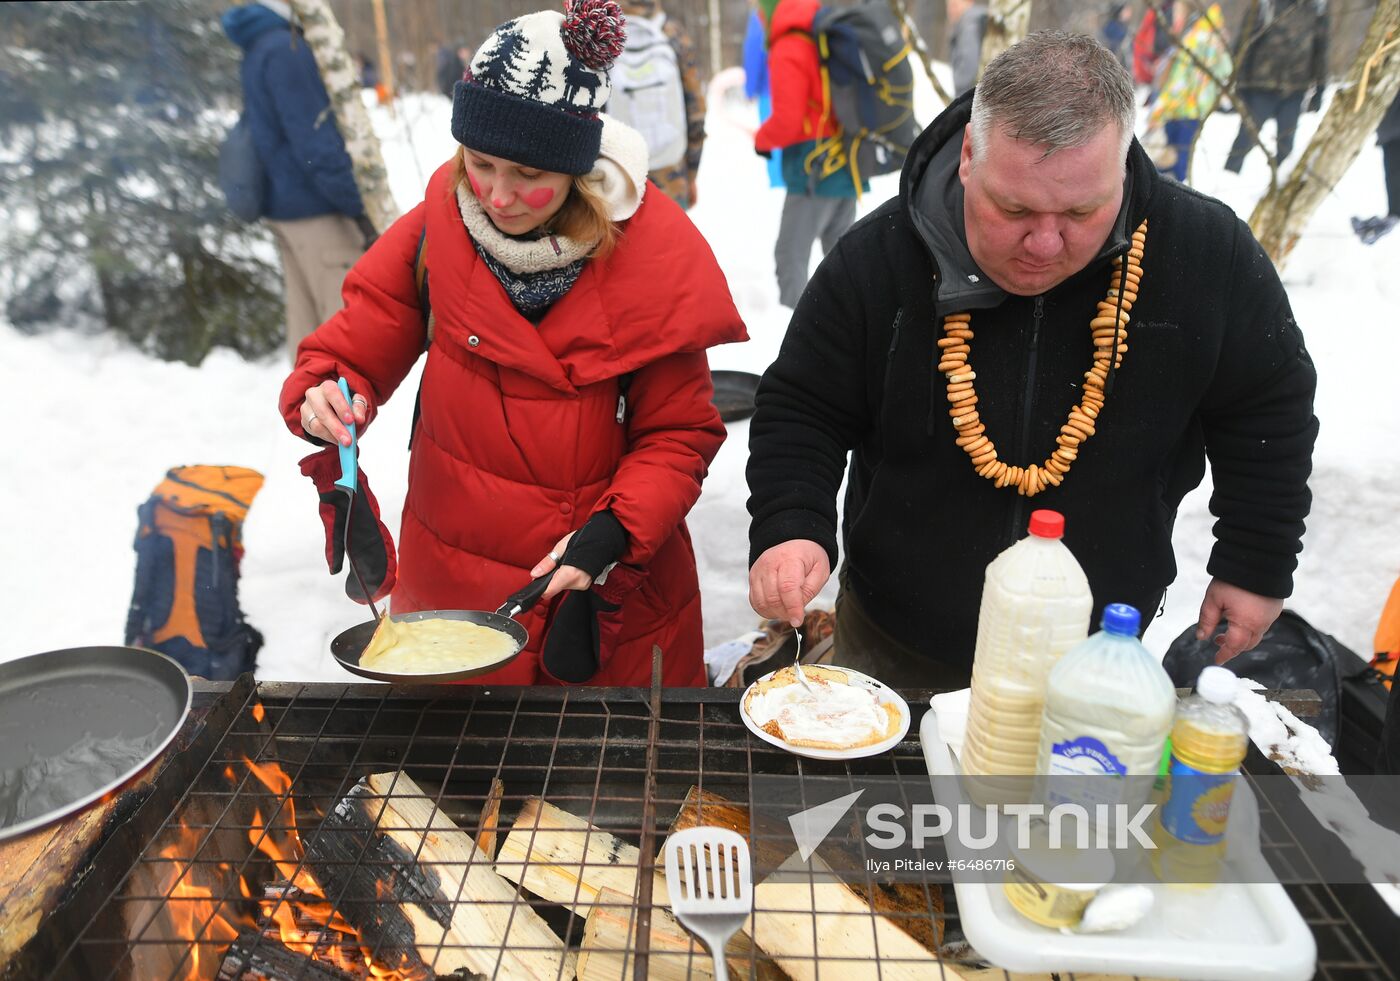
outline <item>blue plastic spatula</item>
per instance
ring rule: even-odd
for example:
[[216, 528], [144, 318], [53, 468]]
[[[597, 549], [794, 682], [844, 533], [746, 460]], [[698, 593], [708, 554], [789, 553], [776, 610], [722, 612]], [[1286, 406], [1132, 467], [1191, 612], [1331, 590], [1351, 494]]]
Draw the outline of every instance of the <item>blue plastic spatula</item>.
[[[334, 485], [346, 493], [348, 500], [343, 541], [343, 550], [347, 561], [365, 599], [376, 621], [380, 620], [380, 615], [358, 567], [351, 546], [351, 532], [353, 512], [357, 495], [357, 426], [353, 421], [348, 424], [350, 445], [338, 444], [341, 475]], [[343, 377], [339, 377], [338, 384], [340, 391], [347, 403], [353, 406], [348, 381]]]

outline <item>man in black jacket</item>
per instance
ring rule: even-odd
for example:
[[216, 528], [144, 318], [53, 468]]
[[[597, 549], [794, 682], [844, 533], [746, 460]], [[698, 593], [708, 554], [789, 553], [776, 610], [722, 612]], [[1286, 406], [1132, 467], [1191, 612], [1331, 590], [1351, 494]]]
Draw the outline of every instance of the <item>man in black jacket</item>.
[[[1088, 574], [1098, 614], [1108, 602], [1130, 602], [1151, 618], [1176, 572], [1170, 539], [1177, 506], [1212, 462], [1215, 538], [1198, 630], [1207, 637], [1226, 619], [1219, 660], [1254, 647], [1289, 595], [1310, 497], [1307, 485], [1317, 425], [1312, 409], [1315, 374], [1276, 271], [1245, 225], [1222, 204], [1159, 176], [1132, 134], [1132, 80], [1110, 52], [1085, 36], [1041, 31], [996, 58], [973, 93], [954, 102], [917, 140], [903, 169], [900, 194], [854, 227], [824, 261], [796, 308], [779, 356], [762, 379], [750, 435], [751, 603], [760, 614], [797, 622], [837, 561], [836, 496], [850, 455], [835, 659], [898, 685], [962, 686], [970, 675], [983, 573], [993, 557], [1023, 536], [1032, 508], [1053, 508], [1066, 515], [1066, 543]], [[1145, 221], [1145, 243], [1131, 258], [1142, 270], [1137, 284], [1113, 267]], [[1127, 313], [1126, 333], [1090, 331]], [[944, 317], [962, 313], [971, 323], [945, 335]], [[949, 340], [965, 351], [965, 369], [951, 364]]]

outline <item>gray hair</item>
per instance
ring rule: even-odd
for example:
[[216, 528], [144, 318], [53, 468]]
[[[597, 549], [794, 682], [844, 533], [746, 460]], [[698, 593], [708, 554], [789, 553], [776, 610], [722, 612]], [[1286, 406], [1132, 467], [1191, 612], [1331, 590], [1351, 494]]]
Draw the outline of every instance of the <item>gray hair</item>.
[[1047, 157], [1058, 150], [1083, 146], [1110, 124], [1116, 124], [1121, 131], [1120, 160], [1125, 161], [1136, 120], [1133, 81], [1125, 68], [1110, 51], [1088, 35], [1049, 30], [1034, 32], [995, 58], [987, 67], [975, 89], [971, 117], [971, 130], [974, 159], [986, 142], [994, 122], [1011, 137], [1043, 146]]

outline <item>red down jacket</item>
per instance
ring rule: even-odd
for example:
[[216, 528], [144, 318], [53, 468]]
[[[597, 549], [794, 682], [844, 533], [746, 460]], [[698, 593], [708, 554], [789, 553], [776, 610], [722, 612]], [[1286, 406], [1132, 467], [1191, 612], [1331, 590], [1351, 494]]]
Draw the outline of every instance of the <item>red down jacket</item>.
[[[436, 327], [423, 372], [420, 417], [413, 440], [399, 546], [399, 572], [391, 603], [396, 613], [425, 609], [492, 609], [529, 581], [529, 571], [564, 536], [601, 509], [611, 509], [627, 531], [630, 544], [599, 593], [622, 602], [620, 635], [592, 684], [649, 685], [652, 644], [662, 647], [667, 685], [704, 685], [700, 597], [694, 555], [684, 520], [726, 432], [712, 403], [706, 347], [747, 337], [713, 253], [680, 208], [663, 194], [648, 192], [609, 258], [589, 260], [574, 286], [535, 326], [520, 315], [469, 239], [452, 192], [450, 163], [433, 174], [424, 202], [396, 222], [352, 269], [343, 286], [344, 308], [303, 341], [281, 395], [280, 408], [292, 433], [305, 437], [298, 412], [307, 388], [341, 374], [376, 407], [388, 399], [423, 352], [425, 341], [414, 276], [415, 254], [426, 222], [426, 264]], [[538, 662], [549, 611], [543, 606], [519, 618], [531, 635], [525, 653], [503, 670], [474, 679], [481, 684], [549, 683]], [[617, 422], [621, 376], [630, 374], [625, 420]]]
[[818, 53], [812, 34], [814, 19], [821, 5], [819, 0], [782, 0], [774, 10], [769, 31], [769, 71], [772, 113], [755, 134], [755, 148], [760, 151], [779, 149], [834, 135], [840, 126], [828, 108], [823, 90]]

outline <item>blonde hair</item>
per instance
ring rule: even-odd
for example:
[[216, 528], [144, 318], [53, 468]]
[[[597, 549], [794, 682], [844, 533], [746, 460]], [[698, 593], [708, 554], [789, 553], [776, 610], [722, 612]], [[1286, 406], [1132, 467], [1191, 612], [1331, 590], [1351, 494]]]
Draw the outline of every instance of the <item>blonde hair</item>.
[[[588, 255], [592, 258], [606, 258], [614, 249], [620, 234], [617, 224], [610, 219], [606, 203], [585, 175], [573, 175], [566, 201], [551, 221], [553, 232], [578, 242], [597, 242]], [[450, 193], [454, 200], [458, 188], [465, 186], [470, 190], [465, 161], [466, 148], [460, 146], [454, 160], [454, 172]]]

